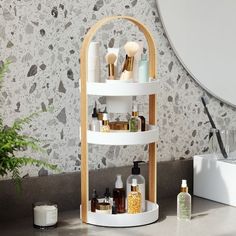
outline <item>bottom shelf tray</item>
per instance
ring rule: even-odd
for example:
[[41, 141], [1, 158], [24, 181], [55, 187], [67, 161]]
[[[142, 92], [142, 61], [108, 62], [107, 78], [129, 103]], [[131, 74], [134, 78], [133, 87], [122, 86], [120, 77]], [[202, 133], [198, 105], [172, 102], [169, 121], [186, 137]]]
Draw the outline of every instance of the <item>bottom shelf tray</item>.
[[149, 224], [153, 223], [157, 221], [159, 217], [159, 208], [158, 204], [148, 201], [146, 201], [146, 211], [141, 213], [135, 214], [130, 214], [126, 213], [120, 214], [111, 214], [93, 213], [95, 212], [88, 211], [87, 218], [87, 223], [99, 226], [110, 227], [129, 227], [140, 226]]

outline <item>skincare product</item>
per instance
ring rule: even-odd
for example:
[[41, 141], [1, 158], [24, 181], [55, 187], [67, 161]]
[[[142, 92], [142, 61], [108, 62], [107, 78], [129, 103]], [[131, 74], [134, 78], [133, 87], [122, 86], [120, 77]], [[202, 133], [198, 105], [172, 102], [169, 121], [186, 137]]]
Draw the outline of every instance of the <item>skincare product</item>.
[[115, 203], [117, 209], [117, 213], [125, 213], [125, 189], [123, 188], [123, 184], [122, 180], [121, 175], [117, 175], [115, 185], [115, 187], [113, 191], [113, 200]]
[[111, 196], [110, 193], [109, 188], [106, 188], [104, 195], [104, 202], [106, 203], [110, 203], [108, 204], [112, 203], [109, 201], [111, 200], [110, 197]]
[[99, 42], [91, 42], [89, 46], [88, 53], [88, 82], [100, 82], [100, 66], [101, 68], [100, 61], [100, 51], [99, 53], [100, 46]]
[[103, 132], [110, 132], [110, 128], [109, 124], [108, 115], [107, 113], [103, 113], [102, 127], [101, 127], [100, 131]]
[[139, 61], [138, 74], [138, 79], [139, 83], [144, 83], [149, 82], [149, 63], [147, 59], [147, 55], [146, 54], [142, 54], [141, 56], [141, 60]]
[[115, 54], [113, 53], [107, 53], [105, 57], [108, 67], [108, 79], [110, 80], [114, 80], [115, 78], [115, 68], [114, 64], [116, 60], [117, 59]]
[[[140, 115], [139, 116], [139, 117], [141, 121], [141, 131], [145, 131], [146, 129], [146, 121], [144, 116]], [[139, 107], [139, 112], [140, 110], [140, 105]]]
[[138, 188], [137, 179], [132, 179], [131, 188], [131, 190], [128, 195], [128, 201], [127, 199], [128, 205], [128, 214], [136, 214], [141, 212], [141, 197], [142, 199], [141, 193], [140, 193]]
[[114, 63], [114, 71], [115, 79], [117, 79], [118, 69], [118, 62], [119, 48], [108, 48], [108, 53], [112, 53], [116, 55], [116, 59]]
[[117, 209], [115, 201], [113, 201], [112, 210], [112, 214], [117, 214]]
[[132, 174], [127, 178], [126, 187], [127, 192], [126, 190], [127, 197], [131, 190], [131, 188], [132, 180], [135, 179], [137, 180], [137, 183], [139, 187], [139, 190], [141, 194], [142, 198], [142, 202], [141, 206], [142, 211], [145, 211], [145, 179], [141, 174], [140, 168], [138, 164], [144, 162], [142, 161], [134, 161], [133, 164], [134, 164], [132, 170]]
[[97, 198], [97, 194], [95, 189], [93, 189], [93, 192], [91, 202], [91, 212], [95, 212], [96, 210], [97, 204], [99, 203]]
[[58, 210], [57, 205], [49, 202], [38, 202], [34, 204], [33, 205], [33, 225], [35, 228], [44, 229], [50, 228], [52, 227], [56, 227], [58, 219]]
[[90, 125], [90, 130], [93, 131], [99, 132], [100, 130], [100, 123], [98, 119], [97, 106], [97, 105], [95, 101], [95, 105], [93, 109], [92, 118]]
[[124, 131], [122, 132], [127, 131], [129, 130], [129, 125], [127, 121], [115, 121], [113, 122], [109, 122], [110, 130], [115, 131]]
[[110, 203], [102, 202], [103, 203], [98, 203], [96, 209], [96, 213], [106, 214], [110, 214], [112, 213], [112, 209]]
[[138, 105], [134, 104], [132, 110], [132, 115], [130, 119], [129, 120], [129, 131], [132, 132], [136, 132], [141, 131], [141, 120], [138, 116], [138, 111], [137, 106]]
[[125, 80], [132, 81], [133, 77], [133, 69], [134, 57], [137, 52], [139, 49], [139, 44], [135, 42], [127, 42], [124, 47], [125, 51], [126, 51], [126, 55], [125, 62], [124, 62], [121, 76], [120, 80]]
[[177, 198], [177, 218], [180, 220], [190, 220], [191, 218], [191, 196], [188, 192], [187, 182], [186, 180], [182, 180], [181, 191], [178, 195]]
[[138, 42], [139, 46], [139, 50], [137, 52], [134, 57], [133, 72], [133, 77], [135, 82], [138, 82], [139, 80], [139, 64], [141, 60], [141, 56], [143, 52], [143, 42]]

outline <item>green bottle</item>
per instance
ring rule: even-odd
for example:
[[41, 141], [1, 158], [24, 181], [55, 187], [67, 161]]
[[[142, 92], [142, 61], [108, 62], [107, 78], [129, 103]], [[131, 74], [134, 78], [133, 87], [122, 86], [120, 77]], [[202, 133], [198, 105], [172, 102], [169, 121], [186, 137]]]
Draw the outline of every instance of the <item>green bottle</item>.
[[191, 196], [188, 192], [187, 182], [186, 180], [182, 180], [181, 191], [178, 195], [177, 198], [177, 216], [178, 220], [190, 220], [191, 218]]

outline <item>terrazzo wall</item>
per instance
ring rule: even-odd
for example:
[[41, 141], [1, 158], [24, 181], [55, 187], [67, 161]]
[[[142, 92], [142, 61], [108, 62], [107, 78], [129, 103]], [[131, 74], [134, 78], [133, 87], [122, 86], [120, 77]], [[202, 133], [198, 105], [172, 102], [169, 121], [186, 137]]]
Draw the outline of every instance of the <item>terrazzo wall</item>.
[[[80, 170], [80, 143], [79, 139], [80, 109], [79, 80], [80, 76], [79, 65], [80, 48], [83, 38], [89, 27], [104, 16], [121, 14], [134, 16], [147, 25], [153, 34], [158, 47], [158, 76], [160, 80], [158, 95], [158, 120], [160, 128], [160, 139], [158, 145], [158, 161], [164, 161], [191, 157], [195, 154], [208, 151], [208, 131], [210, 126], [199, 98], [206, 92], [198, 86], [183, 68], [172, 50], [163, 30], [157, 11], [155, 0], [142, 1], [132, 0], [123, 0], [117, 1], [107, 0], [89, 1], [71, 0], [0, 0], [0, 60], [11, 60], [11, 66], [0, 91], [1, 113], [7, 125], [11, 124], [14, 119], [25, 116], [36, 111], [43, 111], [26, 127], [24, 132], [38, 138], [46, 153], [27, 153], [33, 156], [57, 164], [64, 172], [71, 172]], [[89, 169], [103, 168], [114, 166], [130, 165], [134, 159], [147, 160], [147, 146], [103, 146], [89, 145]], [[142, 41], [143, 37], [132, 24], [122, 21], [117, 21], [107, 25], [97, 33], [95, 40], [101, 40], [101, 50], [104, 55], [107, 47], [122, 47], [127, 40]], [[225, 125], [232, 127], [236, 125], [235, 110], [209, 95], [209, 108], [214, 118], [221, 127]], [[35, 167], [27, 167], [22, 169], [22, 174], [31, 176], [49, 174], [46, 170]], [[93, 102], [97, 100], [100, 108], [105, 109], [105, 97], [96, 97], [91, 99], [88, 112], [92, 111]], [[142, 112], [147, 115], [147, 97], [142, 97], [137, 99], [142, 103]], [[122, 115], [111, 114], [111, 119], [121, 119]], [[125, 52], [122, 48], [119, 63], [121, 64]], [[106, 68], [103, 60], [103, 76], [106, 76]]]

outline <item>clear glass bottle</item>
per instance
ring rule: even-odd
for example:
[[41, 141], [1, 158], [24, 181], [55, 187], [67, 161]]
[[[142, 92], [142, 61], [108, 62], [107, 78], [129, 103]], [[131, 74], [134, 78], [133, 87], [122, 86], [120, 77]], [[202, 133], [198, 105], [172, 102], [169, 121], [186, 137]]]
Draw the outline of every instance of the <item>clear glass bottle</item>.
[[92, 118], [90, 125], [90, 130], [93, 131], [99, 132], [100, 130], [100, 123], [98, 119], [97, 106], [97, 105], [95, 101], [95, 105], [93, 109]]
[[128, 214], [136, 214], [141, 212], [141, 194], [138, 189], [137, 179], [132, 179], [131, 190], [131, 191], [128, 195], [128, 200], [127, 198], [128, 206]]
[[187, 182], [186, 180], [182, 180], [181, 191], [178, 195], [177, 198], [177, 218], [180, 220], [190, 220], [191, 218], [191, 196], [188, 192]]
[[132, 110], [132, 115], [130, 119], [129, 120], [129, 131], [132, 132], [137, 132], [141, 131], [141, 120], [138, 116], [138, 109], [136, 104], [134, 104]]
[[141, 163], [144, 161], [135, 161], [134, 160], [133, 165], [131, 172], [131, 175], [128, 176], [126, 183], [126, 189], [127, 199], [129, 194], [131, 190], [131, 187], [133, 179], [136, 179], [139, 189], [140, 192], [142, 197], [141, 202], [141, 209], [143, 213], [146, 209], [146, 208], [145, 199], [146, 201], [145, 192], [145, 178], [141, 175], [141, 171], [139, 165], [139, 163]]
[[123, 182], [121, 178], [121, 175], [117, 175], [117, 178], [115, 183], [115, 187], [113, 191], [113, 200], [115, 203], [117, 211], [117, 213], [125, 213], [125, 189], [123, 187]]
[[110, 132], [110, 128], [109, 124], [108, 115], [107, 113], [103, 113], [103, 117], [102, 126], [100, 130], [102, 132]]

